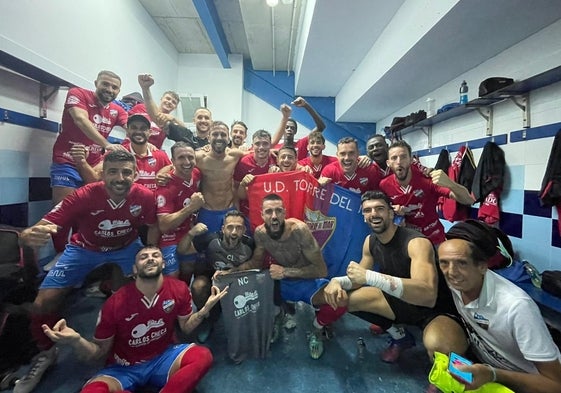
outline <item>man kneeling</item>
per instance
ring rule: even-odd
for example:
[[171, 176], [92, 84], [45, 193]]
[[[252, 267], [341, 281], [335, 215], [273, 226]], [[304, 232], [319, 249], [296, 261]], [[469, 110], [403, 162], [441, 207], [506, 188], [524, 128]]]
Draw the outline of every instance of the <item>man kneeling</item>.
[[211, 367], [212, 355], [207, 348], [193, 344], [174, 344], [174, 323], [176, 319], [182, 331], [187, 334], [197, 327], [217, 302], [226, 294], [226, 289], [222, 291], [213, 286], [211, 295], [205, 305], [195, 313], [192, 312], [190, 291], [185, 283], [176, 279], [162, 276], [164, 262], [160, 249], [152, 246], [146, 246], [137, 253], [133, 270], [137, 280], [122, 288], [110, 297], [102, 307], [95, 332], [93, 341], [88, 341], [67, 325], [63, 318], [51, 328], [43, 324], [44, 333], [55, 343], [70, 344], [80, 359], [90, 360], [107, 358], [107, 366], [85, 384], [82, 393], [99, 393], [124, 391], [133, 391], [139, 387], [148, 385], [160, 388], [162, 393], [183, 392], [191, 392]]

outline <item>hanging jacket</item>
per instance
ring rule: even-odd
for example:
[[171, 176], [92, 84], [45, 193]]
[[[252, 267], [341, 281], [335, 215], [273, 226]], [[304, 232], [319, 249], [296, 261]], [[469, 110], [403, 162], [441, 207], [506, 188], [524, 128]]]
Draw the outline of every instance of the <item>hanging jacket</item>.
[[[558, 214], [561, 213], [561, 130], [559, 130], [555, 136], [545, 173], [542, 183], [539, 197], [541, 206], [556, 206]], [[558, 230], [561, 235], [561, 218], [558, 221]]]
[[434, 169], [437, 170], [439, 169], [445, 171], [443, 172], [448, 173], [449, 168], [451, 164], [450, 161], [449, 153], [447, 149], [442, 149], [439, 154], [436, 165], [435, 165]]
[[[470, 192], [471, 184], [475, 171], [475, 166], [473, 154], [467, 146], [461, 146], [448, 170], [448, 177], [453, 181], [466, 187]], [[442, 210], [444, 218], [451, 222], [462, 221], [469, 217], [470, 208], [469, 206], [460, 204], [453, 199], [446, 197], [442, 205]]]
[[555, 136], [545, 173], [542, 183], [539, 197], [542, 206], [551, 206], [558, 205], [561, 201], [561, 128]]
[[505, 167], [506, 166], [504, 152], [498, 145], [493, 142], [487, 142], [484, 147], [483, 151], [476, 169], [471, 190], [475, 198], [475, 202], [483, 202], [490, 192], [498, 189], [502, 189], [504, 181]]

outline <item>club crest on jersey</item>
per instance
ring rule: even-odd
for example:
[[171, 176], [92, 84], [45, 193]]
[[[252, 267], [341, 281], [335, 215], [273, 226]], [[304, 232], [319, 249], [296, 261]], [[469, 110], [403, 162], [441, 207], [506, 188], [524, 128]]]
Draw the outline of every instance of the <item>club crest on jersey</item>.
[[131, 205], [129, 210], [132, 216], [136, 217], [141, 214], [142, 209], [143, 208], [139, 205]]
[[322, 249], [332, 236], [335, 230], [337, 221], [335, 217], [330, 217], [325, 215], [320, 211], [310, 209], [306, 207], [305, 212], [305, 220], [313, 235]]
[[158, 195], [157, 198], [157, 206], [158, 208], [162, 208], [166, 204], [166, 200], [165, 196], [161, 195]]
[[152, 167], [154, 167], [156, 164], [156, 159], [154, 157], [150, 157], [148, 160], [148, 165]]
[[360, 184], [362, 185], [366, 185], [368, 183], [368, 179], [367, 177], [363, 177], [359, 179]]
[[164, 312], [169, 313], [172, 311], [175, 305], [175, 300], [171, 299], [169, 300], [164, 300], [162, 303], [162, 307]]
[[110, 112], [110, 116], [113, 117], [117, 117], [118, 113], [119, 112], [115, 109], [111, 109]]
[[422, 189], [418, 189], [413, 191], [414, 196], [418, 198], [422, 198], [424, 195], [424, 191]]

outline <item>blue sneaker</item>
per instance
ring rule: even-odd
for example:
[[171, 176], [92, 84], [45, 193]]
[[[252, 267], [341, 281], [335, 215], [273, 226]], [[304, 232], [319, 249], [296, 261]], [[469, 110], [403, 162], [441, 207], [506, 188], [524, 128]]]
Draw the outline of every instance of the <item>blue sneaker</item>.
[[390, 338], [389, 342], [389, 346], [383, 351], [381, 356], [381, 360], [387, 363], [395, 363], [399, 358], [401, 352], [405, 350], [413, 347], [416, 345], [415, 340], [411, 333], [405, 330], [405, 335], [402, 339], [397, 339]]

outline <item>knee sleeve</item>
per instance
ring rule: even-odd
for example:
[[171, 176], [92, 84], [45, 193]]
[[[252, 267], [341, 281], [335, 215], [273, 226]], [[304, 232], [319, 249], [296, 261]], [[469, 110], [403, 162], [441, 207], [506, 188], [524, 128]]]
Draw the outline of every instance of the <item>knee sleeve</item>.
[[338, 307], [337, 309], [333, 309], [330, 305], [321, 305], [319, 310], [316, 314], [316, 318], [319, 324], [323, 326], [329, 325], [337, 320], [346, 313], [347, 309], [346, 307]]

